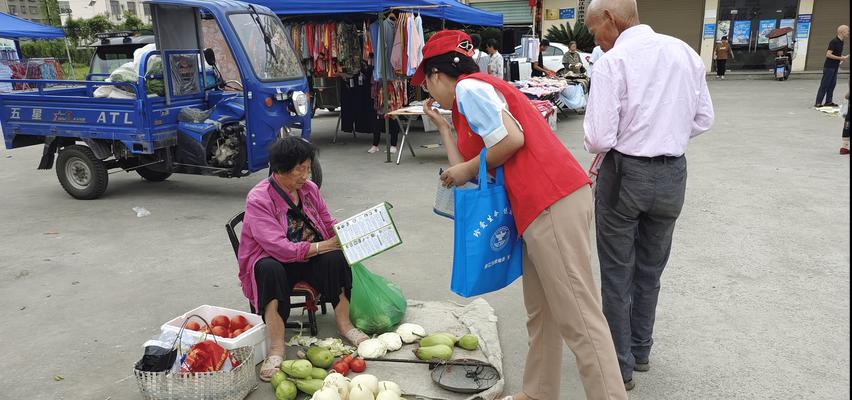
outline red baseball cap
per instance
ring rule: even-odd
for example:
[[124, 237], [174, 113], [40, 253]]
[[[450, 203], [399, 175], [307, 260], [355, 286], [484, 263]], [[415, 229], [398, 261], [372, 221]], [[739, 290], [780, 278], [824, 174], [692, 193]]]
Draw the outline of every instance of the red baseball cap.
[[434, 34], [425, 44], [423, 48], [423, 58], [411, 79], [411, 83], [416, 86], [421, 85], [425, 79], [425, 72], [423, 66], [426, 60], [433, 57], [454, 51], [469, 57], [473, 57], [474, 49], [473, 43], [469, 35], [462, 31], [458, 30], [444, 30]]

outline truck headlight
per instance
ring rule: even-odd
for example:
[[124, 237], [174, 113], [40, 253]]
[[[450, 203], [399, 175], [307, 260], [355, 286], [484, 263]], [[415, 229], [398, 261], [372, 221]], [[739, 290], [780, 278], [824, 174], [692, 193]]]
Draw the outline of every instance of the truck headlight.
[[293, 107], [293, 109], [297, 115], [301, 116], [305, 116], [308, 112], [308, 96], [304, 92], [300, 91], [292, 91], [290, 97]]

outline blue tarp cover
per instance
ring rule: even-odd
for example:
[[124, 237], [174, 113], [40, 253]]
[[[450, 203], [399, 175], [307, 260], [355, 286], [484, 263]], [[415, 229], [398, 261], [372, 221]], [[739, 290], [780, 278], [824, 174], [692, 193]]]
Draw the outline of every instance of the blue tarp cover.
[[52, 39], [64, 37], [64, 31], [60, 28], [39, 24], [14, 16], [0, 12], [0, 38], [15, 39]]
[[432, 17], [467, 25], [496, 26], [503, 26], [503, 20], [502, 15], [477, 9], [461, 3], [455, 0], [320, 0], [302, 1], [280, 0], [250, 0], [250, 2], [268, 7], [277, 15], [308, 15], [378, 13], [394, 7], [408, 7], [439, 6], [435, 8], [413, 9], [425, 16]]

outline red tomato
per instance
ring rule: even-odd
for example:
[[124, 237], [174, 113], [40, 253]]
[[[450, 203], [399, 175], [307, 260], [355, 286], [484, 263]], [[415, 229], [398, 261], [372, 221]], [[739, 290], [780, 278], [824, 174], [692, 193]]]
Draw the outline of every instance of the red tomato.
[[201, 329], [200, 325], [199, 323], [194, 321], [189, 321], [191, 322], [187, 322], [185, 326], [185, 329], [196, 331], [200, 331]]
[[230, 322], [230, 328], [234, 330], [239, 329], [243, 329], [248, 325], [248, 321], [245, 317], [241, 315], [236, 315], [238, 316], [233, 317]]
[[247, 331], [254, 327], [252, 324], [248, 324], [242, 329], [245, 331]]
[[221, 326], [227, 328], [230, 326], [230, 320], [227, 316], [223, 315], [216, 315], [212, 320], [210, 324], [214, 327], [219, 326]]
[[353, 359], [353, 356], [351, 355], [347, 355], [343, 357], [339, 360], [347, 364], [348, 365], [350, 365]]
[[366, 369], [366, 362], [364, 359], [360, 358], [354, 358], [350, 364], [349, 366], [353, 372], [358, 373], [364, 372]]
[[338, 373], [339, 373], [345, 376], [348, 374], [350, 368], [349, 367], [345, 362], [339, 360], [332, 365], [332, 369]]
[[244, 333], [244, 330], [242, 329], [238, 329], [231, 332], [231, 338], [236, 338], [240, 335]]
[[230, 333], [227, 327], [221, 326], [214, 326], [211, 331], [212, 334], [218, 336], [222, 338], [228, 338], [230, 337]]

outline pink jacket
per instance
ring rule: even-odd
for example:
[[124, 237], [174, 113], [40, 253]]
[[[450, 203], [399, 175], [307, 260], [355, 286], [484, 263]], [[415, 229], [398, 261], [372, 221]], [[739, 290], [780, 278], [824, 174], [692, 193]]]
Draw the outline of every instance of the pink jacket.
[[[287, 226], [286, 212], [290, 207], [278, 194], [266, 178], [253, 188], [247, 196], [245, 215], [241, 234], [238, 254], [239, 270], [239, 279], [245, 296], [257, 311], [257, 287], [254, 275], [254, 267], [257, 261], [266, 257], [271, 257], [283, 263], [304, 262], [311, 245], [307, 242], [291, 242], [286, 238]], [[316, 185], [309, 180], [298, 192], [303, 202], [303, 212], [320, 231], [324, 240], [335, 236], [333, 226], [336, 222], [329, 212], [327, 206]]]

